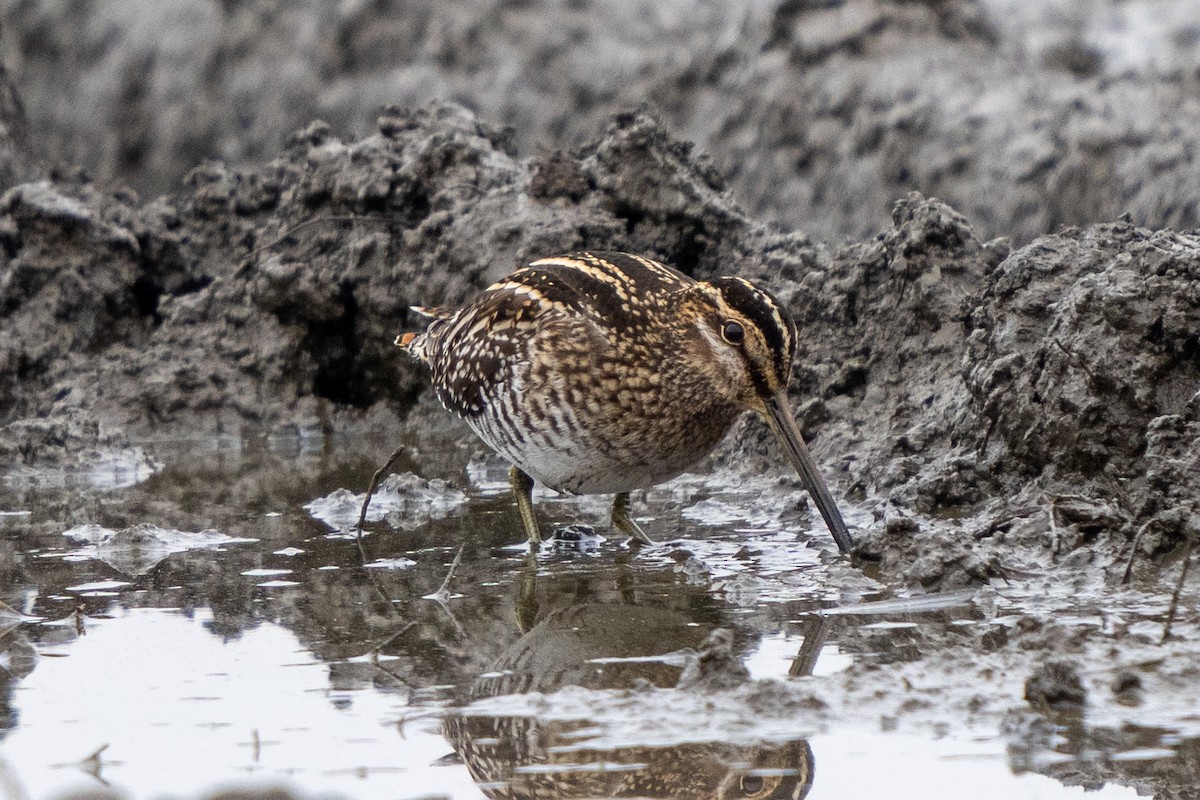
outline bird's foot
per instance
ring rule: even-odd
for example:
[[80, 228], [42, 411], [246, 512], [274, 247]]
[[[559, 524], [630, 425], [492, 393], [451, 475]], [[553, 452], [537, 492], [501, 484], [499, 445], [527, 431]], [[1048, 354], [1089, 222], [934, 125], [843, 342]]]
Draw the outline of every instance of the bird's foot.
[[630, 497], [628, 492], [617, 494], [614, 499], [611, 515], [612, 524], [620, 531], [628, 536], [631, 544], [644, 545], [653, 545], [654, 541], [649, 537], [633, 519], [629, 512]]

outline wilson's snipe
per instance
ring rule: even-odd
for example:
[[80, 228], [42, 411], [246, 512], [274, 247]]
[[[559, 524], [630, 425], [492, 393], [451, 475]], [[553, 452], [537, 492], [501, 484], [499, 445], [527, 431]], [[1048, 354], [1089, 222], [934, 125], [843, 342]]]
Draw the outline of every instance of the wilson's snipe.
[[787, 312], [769, 292], [736, 276], [698, 282], [658, 262], [624, 253], [581, 253], [539, 260], [507, 276], [458, 310], [414, 309], [433, 320], [425, 333], [400, 335], [396, 343], [431, 367], [433, 384], [442, 403], [465, 420], [488, 445], [512, 463], [510, 477], [529, 542], [540, 542], [531, 499], [534, 478], [556, 491], [576, 494], [615, 493], [611, 520], [621, 531], [645, 543], [650, 541], [629, 515], [629, 493], [672, 479], [698, 462], [720, 441], [739, 414], [749, 409], [763, 416], [779, 436], [840, 549], [848, 553], [853, 543], [836, 505], [808, 453], [787, 401], [787, 390], [797, 331]]

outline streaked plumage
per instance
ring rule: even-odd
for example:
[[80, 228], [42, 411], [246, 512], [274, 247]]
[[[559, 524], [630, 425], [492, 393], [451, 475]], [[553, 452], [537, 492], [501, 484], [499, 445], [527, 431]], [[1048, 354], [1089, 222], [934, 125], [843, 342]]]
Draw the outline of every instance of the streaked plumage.
[[[642, 257], [620, 253], [578, 253], [535, 261], [496, 283], [458, 310], [418, 309], [433, 319], [425, 333], [402, 335], [396, 342], [430, 366], [437, 396], [448, 409], [463, 417], [480, 438], [514, 465], [513, 479], [530, 541], [538, 541], [528, 497], [527, 475], [556, 490], [569, 493], [617, 493], [613, 522], [634, 536], [645, 538], [627, 516], [627, 493], [664, 482], [695, 465], [721, 440], [736, 417], [749, 408], [766, 416], [785, 441], [800, 437], [786, 405], [786, 389], [795, 348], [795, 325], [772, 294], [736, 276], [698, 282], [670, 267]], [[800, 442], [788, 449], [843, 550], [850, 546], [841, 517]]]

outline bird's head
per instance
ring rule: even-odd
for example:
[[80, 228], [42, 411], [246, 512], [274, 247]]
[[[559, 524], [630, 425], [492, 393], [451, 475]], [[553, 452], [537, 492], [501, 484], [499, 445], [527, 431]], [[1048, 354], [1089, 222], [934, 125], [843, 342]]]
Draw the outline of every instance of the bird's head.
[[696, 347], [691, 348], [704, 363], [698, 367], [715, 380], [717, 390], [730, 402], [746, 409], [762, 412], [764, 401], [786, 390], [790, 378], [796, 340], [796, 327], [788, 312], [774, 295], [744, 278], [722, 277], [698, 283], [688, 289], [690, 318], [694, 327], [689, 333]]
[[791, 409], [787, 393], [797, 338], [796, 326], [787, 310], [774, 295], [750, 281], [737, 277], [722, 277], [707, 281], [702, 281], [684, 290], [690, 328], [687, 332], [694, 373], [705, 375], [712, 386], [726, 401], [763, 416], [784, 443], [787, 453], [842, 551], [847, 553], [853, 545], [839, 511], [807, 450]]

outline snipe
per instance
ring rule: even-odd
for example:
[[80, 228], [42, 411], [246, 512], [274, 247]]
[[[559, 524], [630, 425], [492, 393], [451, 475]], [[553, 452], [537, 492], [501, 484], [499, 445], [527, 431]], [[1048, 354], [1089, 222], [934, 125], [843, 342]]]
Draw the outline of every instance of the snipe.
[[629, 515], [629, 492], [665, 482], [698, 463], [724, 436], [735, 419], [747, 409], [760, 414], [776, 432], [842, 552], [849, 552], [853, 544], [839, 511], [808, 452], [790, 410], [787, 393], [797, 331], [788, 313], [769, 292], [742, 278], [724, 277], [699, 282], [657, 261], [625, 253], [578, 253], [538, 260], [495, 283], [460, 309], [413, 309], [432, 319], [425, 332], [402, 334], [396, 343], [431, 368], [433, 385], [442, 404], [460, 416], [489, 446], [512, 463], [510, 478], [530, 544], [541, 541], [530, 498], [535, 479], [554, 490], [574, 494], [615, 493], [611, 519], [618, 529], [642, 542], [651, 541]]

